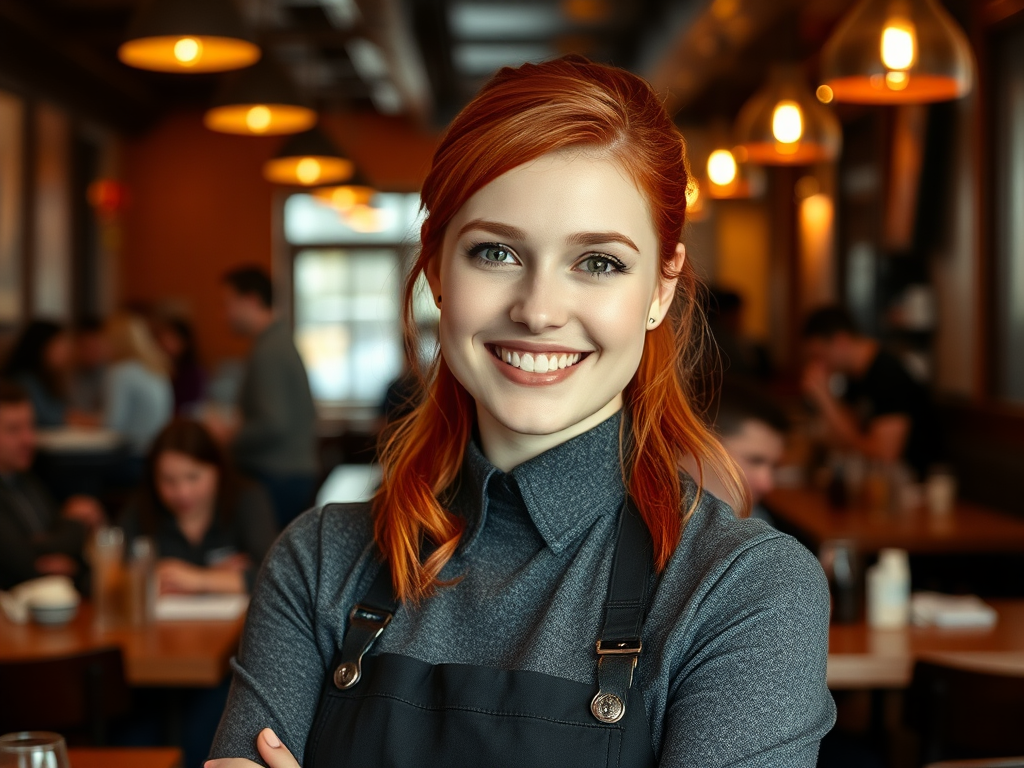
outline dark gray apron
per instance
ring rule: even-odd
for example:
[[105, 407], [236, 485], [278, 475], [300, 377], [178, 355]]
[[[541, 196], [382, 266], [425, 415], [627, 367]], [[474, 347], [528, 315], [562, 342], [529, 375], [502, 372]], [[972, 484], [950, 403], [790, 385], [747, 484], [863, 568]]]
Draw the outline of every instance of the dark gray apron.
[[[506, 670], [467, 664], [431, 664], [399, 654], [366, 654], [400, 607], [392, 595], [390, 569], [383, 565], [364, 599], [352, 609], [342, 648], [333, 659], [306, 747], [305, 768], [454, 768], [458, 767], [529, 768], [572, 765], [615, 768], [648, 768], [656, 765], [643, 698], [632, 677], [641, 649], [641, 634], [652, 570], [650, 534], [632, 505], [627, 502], [619, 516], [617, 541], [601, 633], [596, 643], [598, 687], [533, 671]], [[566, 642], [581, 642], [580, 638], [567, 635]]]

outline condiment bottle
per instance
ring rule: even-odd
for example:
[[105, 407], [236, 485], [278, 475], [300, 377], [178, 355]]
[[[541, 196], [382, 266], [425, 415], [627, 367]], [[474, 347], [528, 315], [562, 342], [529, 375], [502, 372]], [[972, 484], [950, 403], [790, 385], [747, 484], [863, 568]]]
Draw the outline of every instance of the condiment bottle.
[[889, 629], [905, 627], [908, 623], [910, 610], [910, 577], [907, 551], [899, 549], [882, 549], [877, 564], [867, 570], [867, 606], [868, 622], [872, 627]]

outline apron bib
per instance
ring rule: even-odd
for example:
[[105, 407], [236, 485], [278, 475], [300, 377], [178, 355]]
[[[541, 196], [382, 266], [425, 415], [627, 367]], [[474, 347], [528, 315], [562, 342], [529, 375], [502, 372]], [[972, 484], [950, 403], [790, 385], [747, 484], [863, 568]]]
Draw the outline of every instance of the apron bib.
[[391, 571], [384, 563], [363, 601], [353, 608], [341, 650], [336, 654], [324, 684], [305, 752], [305, 768], [530, 768], [575, 765], [615, 768], [653, 768], [656, 763], [641, 693], [632, 678], [642, 646], [640, 638], [652, 568], [650, 535], [631, 502], [619, 514], [618, 533], [602, 629], [596, 643], [597, 687], [543, 673], [466, 664], [431, 664], [399, 654], [366, 655], [399, 606], [391, 593]]

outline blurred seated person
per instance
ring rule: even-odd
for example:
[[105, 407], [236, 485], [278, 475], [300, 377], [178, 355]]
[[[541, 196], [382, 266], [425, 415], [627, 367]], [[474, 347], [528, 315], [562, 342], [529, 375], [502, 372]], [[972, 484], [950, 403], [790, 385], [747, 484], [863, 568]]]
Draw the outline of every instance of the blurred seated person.
[[767, 351], [763, 345], [744, 337], [741, 330], [744, 307], [744, 299], [739, 293], [711, 285], [706, 296], [708, 327], [719, 350], [723, 369], [731, 378], [740, 377], [760, 379], [770, 378], [772, 372], [772, 365]]
[[720, 393], [714, 429], [725, 449], [740, 467], [749, 487], [752, 507], [751, 516], [774, 525], [774, 521], [762, 502], [764, 498], [775, 486], [775, 473], [785, 452], [785, 438], [789, 428], [789, 420], [781, 408], [759, 391], [750, 386], [728, 381]]
[[106, 520], [103, 511], [96, 499], [80, 496], [72, 497], [60, 508], [30, 471], [35, 456], [36, 438], [35, 418], [29, 393], [20, 384], [0, 380], [0, 589], [6, 590], [21, 582], [44, 575], [63, 575], [75, 577], [81, 586], [84, 577], [83, 548], [88, 533]]
[[155, 439], [147, 457], [144, 487], [126, 512], [122, 522], [127, 536], [146, 535], [153, 537], [159, 554], [158, 573], [160, 589], [162, 593], [246, 593], [250, 591], [257, 570], [278, 533], [269, 499], [261, 485], [243, 479], [231, 470], [221, 448], [206, 429], [196, 421], [177, 419], [166, 426]]
[[73, 336], [74, 344], [74, 365], [71, 377], [70, 398], [73, 407], [81, 412], [94, 414], [102, 412], [107, 364], [109, 355], [105, 338], [103, 321], [96, 317], [88, 317], [75, 324]]
[[141, 458], [146, 452], [151, 441], [173, 416], [173, 393], [170, 378], [170, 364], [151, 334], [147, 324], [141, 317], [123, 312], [112, 317], [105, 326], [105, 335], [111, 361], [107, 374], [103, 425], [121, 434], [126, 438], [132, 455]]
[[[806, 319], [803, 335], [807, 361], [802, 380], [802, 388], [820, 412], [832, 438], [842, 447], [853, 449], [869, 459], [887, 463], [903, 462], [921, 478], [937, 458], [937, 431], [928, 393], [925, 387], [911, 376], [898, 358], [882, 349], [876, 340], [861, 335], [849, 314], [842, 308], [833, 306], [817, 310]], [[830, 388], [831, 376], [841, 374], [846, 380], [846, 391], [838, 398]]]
[[206, 385], [206, 374], [200, 363], [195, 335], [191, 324], [183, 318], [173, 317], [159, 321], [155, 331], [156, 340], [171, 363], [175, 413], [181, 415], [193, 415], [204, 400]]
[[63, 327], [56, 323], [44, 320], [34, 320], [26, 326], [16, 340], [3, 367], [2, 374], [5, 378], [17, 382], [27, 391], [32, 403], [37, 426], [47, 428], [63, 426], [67, 423], [68, 413], [69, 385], [73, 356], [71, 337]]

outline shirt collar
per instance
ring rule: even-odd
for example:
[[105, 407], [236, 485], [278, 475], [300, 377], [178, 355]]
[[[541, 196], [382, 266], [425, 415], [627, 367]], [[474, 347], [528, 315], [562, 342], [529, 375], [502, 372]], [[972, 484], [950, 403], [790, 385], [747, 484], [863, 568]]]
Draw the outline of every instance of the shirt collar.
[[524, 506], [536, 528], [551, 549], [560, 552], [593, 524], [599, 516], [618, 512], [625, 498], [625, 486], [620, 458], [619, 441], [621, 413], [617, 413], [592, 429], [535, 457], [504, 473], [492, 465], [473, 439], [467, 447], [458, 487], [452, 499], [452, 509], [468, 521], [462, 545], [463, 553], [472, 547], [486, 523], [489, 503], [497, 494], [511, 494], [513, 502]]

